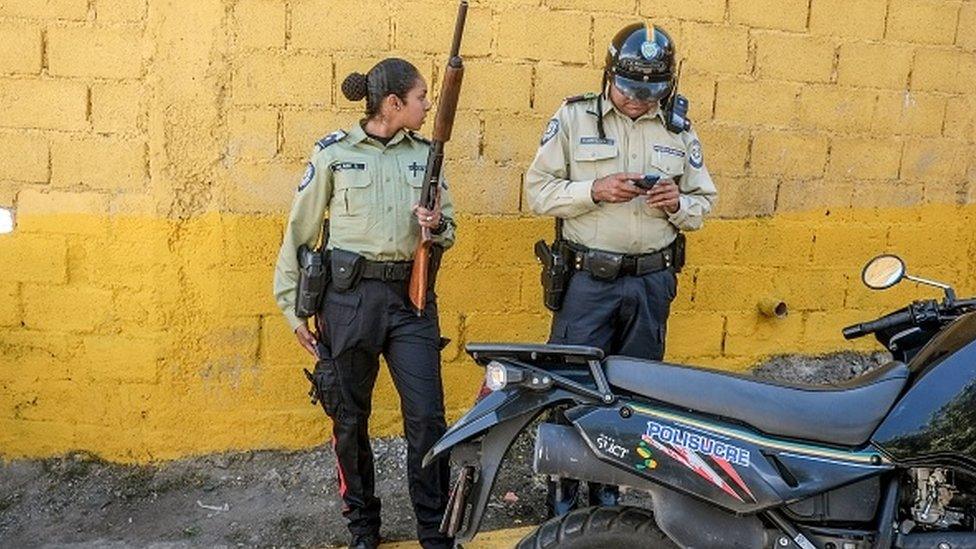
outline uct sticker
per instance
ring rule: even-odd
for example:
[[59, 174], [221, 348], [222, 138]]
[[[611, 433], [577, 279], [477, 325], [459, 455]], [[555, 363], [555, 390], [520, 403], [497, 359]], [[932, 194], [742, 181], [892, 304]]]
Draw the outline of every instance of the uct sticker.
[[689, 164], [696, 169], [702, 168], [703, 164], [703, 156], [701, 144], [696, 138], [689, 146], [688, 155]]
[[548, 124], [541, 141], [540, 146], [544, 145], [554, 137], [557, 133], [559, 129], [559, 123], [558, 119], [551, 119]]
[[301, 191], [305, 188], [310, 184], [314, 177], [315, 171], [314, 165], [310, 162], [309, 162], [303, 177], [297, 191]]

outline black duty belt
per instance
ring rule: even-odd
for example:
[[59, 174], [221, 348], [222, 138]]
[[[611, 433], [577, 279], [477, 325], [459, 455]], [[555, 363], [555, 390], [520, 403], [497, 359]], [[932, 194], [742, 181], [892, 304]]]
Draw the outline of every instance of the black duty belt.
[[364, 260], [362, 270], [362, 278], [369, 279], [374, 279], [384, 281], [400, 281], [408, 279], [411, 275], [413, 262], [409, 261], [381, 262]]
[[653, 252], [645, 254], [622, 254], [587, 248], [575, 243], [567, 242], [570, 255], [570, 264], [576, 270], [587, 271], [596, 278], [606, 280], [611, 280], [624, 276], [638, 276], [674, 267], [674, 250], [672, 246]]

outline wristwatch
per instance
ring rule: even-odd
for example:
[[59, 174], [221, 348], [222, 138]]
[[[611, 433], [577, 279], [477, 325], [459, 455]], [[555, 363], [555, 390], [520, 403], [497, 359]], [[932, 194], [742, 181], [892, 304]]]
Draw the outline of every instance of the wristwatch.
[[443, 233], [448, 227], [448, 222], [446, 217], [442, 215], [437, 226], [430, 232], [435, 235], [439, 235]]

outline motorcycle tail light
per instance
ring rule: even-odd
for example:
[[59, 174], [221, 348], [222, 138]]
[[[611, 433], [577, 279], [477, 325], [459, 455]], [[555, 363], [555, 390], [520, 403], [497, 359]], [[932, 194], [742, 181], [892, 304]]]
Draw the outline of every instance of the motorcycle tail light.
[[497, 391], [502, 389], [511, 383], [517, 383], [523, 380], [522, 370], [508, 366], [502, 363], [496, 361], [492, 361], [486, 366], [485, 383], [485, 387], [492, 391]]
[[492, 392], [487, 386], [486, 382], [483, 380], [481, 384], [475, 399], [474, 403], [476, 404], [486, 397]]

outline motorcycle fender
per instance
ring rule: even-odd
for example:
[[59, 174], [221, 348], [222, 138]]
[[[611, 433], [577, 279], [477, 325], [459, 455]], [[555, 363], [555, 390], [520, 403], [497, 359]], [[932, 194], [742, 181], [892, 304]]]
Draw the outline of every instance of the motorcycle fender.
[[566, 391], [559, 389], [538, 392], [515, 386], [490, 393], [478, 403], [447, 430], [426, 455], [423, 462], [424, 467], [455, 446], [479, 435], [508, 420], [528, 414], [533, 418], [543, 409], [549, 408], [561, 402], [573, 400], [573, 395]]
[[663, 532], [678, 545], [682, 547], [719, 547], [731, 549], [747, 549], [768, 546], [764, 527], [761, 522], [755, 515], [737, 516], [711, 505], [661, 486], [657, 486], [648, 490], [652, 495], [653, 509], [656, 522]]
[[474, 469], [474, 477], [463, 505], [465, 519], [462, 527], [455, 535], [456, 542], [463, 543], [471, 540], [478, 531], [504, 455], [516, 438], [534, 418], [544, 411], [562, 402], [574, 400], [574, 396], [569, 392], [559, 389], [537, 392], [518, 387], [513, 387], [491, 393], [479, 402], [466, 414], [454, 424], [426, 455], [424, 461], [425, 466], [449, 450], [452, 450], [452, 460], [458, 467], [470, 467]]
[[475, 477], [464, 505], [466, 518], [463, 526], [455, 535], [455, 540], [459, 543], [467, 543], [477, 534], [503, 458], [514, 440], [536, 416], [536, 413], [529, 412], [497, 424], [484, 435], [479, 446], [477, 442], [463, 443], [455, 447], [451, 459], [459, 466], [474, 466]]

